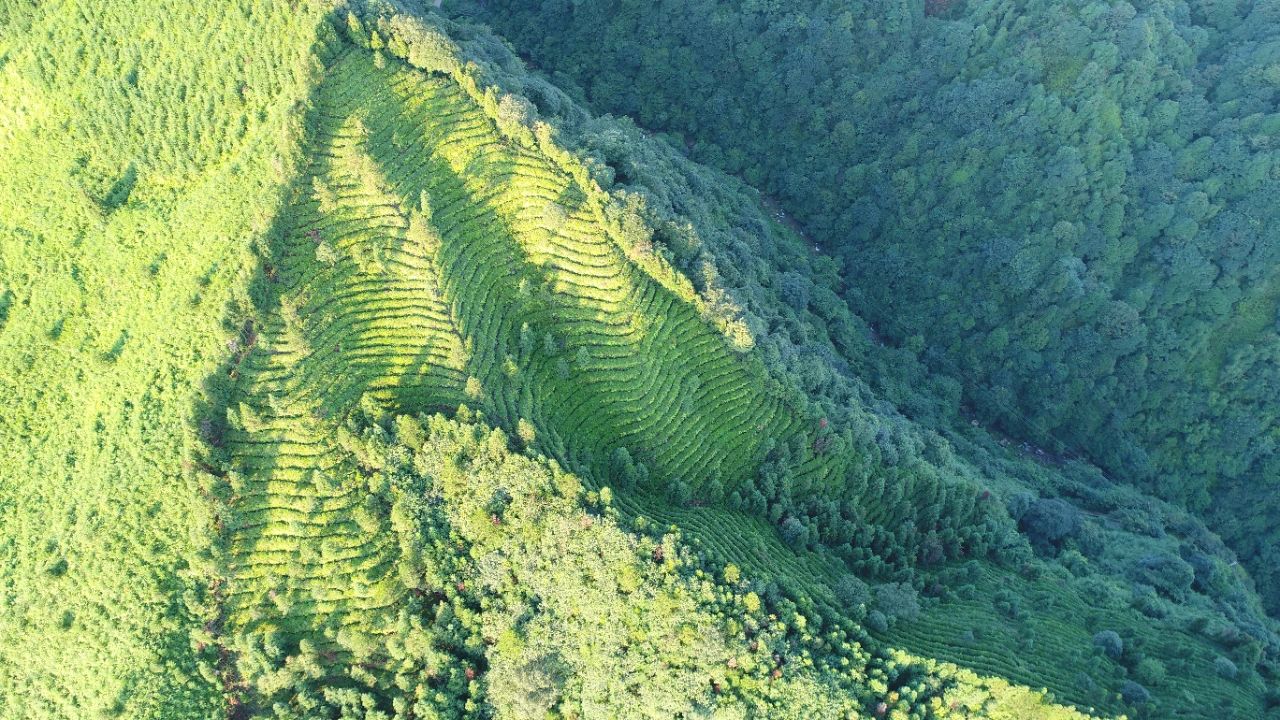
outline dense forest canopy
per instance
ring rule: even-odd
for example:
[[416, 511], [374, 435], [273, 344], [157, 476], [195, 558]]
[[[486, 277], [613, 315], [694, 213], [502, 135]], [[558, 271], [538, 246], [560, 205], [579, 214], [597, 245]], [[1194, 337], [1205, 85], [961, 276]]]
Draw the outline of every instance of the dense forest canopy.
[[[1173, 282], [1149, 280], [1168, 230], [1124, 246], [1104, 231], [1118, 206], [1121, 241], [1153, 192], [1183, 213], [1182, 193], [1206, 196], [1184, 245], [1198, 248], [1229, 212], [1270, 229], [1263, 192], [1275, 171], [1243, 172], [1267, 148], [1266, 97], [1243, 103], [1207, 96], [1157, 123], [1145, 113], [1180, 87], [1246, 94], [1269, 83], [1260, 39], [1244, 80], [1225, 59], [1266, 30], [1231, 29], [1252, 6], [1169, 7], [931, 4], [784, 9], [778, 4], [446, 4], [530, 28], [508, 28], [543, 66], [535, 73], [490, 29], [399, 0], [239, 0], [211, 10], [181, 3], [0, 0], [0, 389], [9, 402], [0, 409], [0, 717], [389, 720], [393, 718], [776, 718], [1253, 720], [1280, 714], [1280, 631], [1233, 552], [1196, 512], [1208, 491], [1223, 515], [1248, 501], [1254, 522], [1271, 517], [1250, 481], [1268, 473], [1264, 434], [1236, 433], [1256, 455], [1224, 475], [1164, 474], [1134, 415], [1088, 426], [1089, 392], [1119, 407], [1118, 384], [1156, 377], [1151, 327], [1172, 316]], [[1259, 344], [1269, 295], [1245, 281], [1219, 310], [1199, 312], [1225, 376], [1242, 346]], [[1079, 48], [1115, 43], [1150, 19], [1151, 92], [1127, 94], [1128, 58]], [[1037, 409], [1030, 371], [1090, 331], [1111, 354], [1067, 357], [1052, 405]], [[1205, 414], [1237, 412], [1240, 394], [1206, 375], [1159, 402], [1225, 388]], [[1158, 142], [1177, 160], [1163, 187], [1132, 168]], [[986, 265], [950, 252], [1018, 222]], [[1075, 186], [1046, 179], [1042, 148], [1065, 146]], [[1183, 168], [1191, 131], [1213, 136], [1201, 175]], [[1166, 362], [1209, 362], [1170, 324]], [[1041, 267], [1041, 254], [1071, 251], [1078, 288]], [[1128, 345], [1096, 325], [1122, 302]], [[1218, 156], [1234, 129], [1252, 127], [1243, 155]], [[583, 98], [637, 118], [594, 115]], [[1112, 187], [1097, 218], [1090, 192]], [[1008, 327], [1001, 349], [981, 334]], [[1089, 433], [1113, 434], [1095, 455]], [[1120, 163], [1118, 185], [1095, 181]], [[692, 152], [741, 176], [694, 163]], [[1005, 159], [1025, 172], [1010, 186]]]
[[888, 338], [965, 385], [964, 401], [981, 417], [1052, 451], [1089, 457], [1115, 475], [1205, 512], [1245, 558], [1273, 608], [1280, 607], [1276, 545], [1277, 428], [1280, 417], [1280, 210], [1273, 199], [1280, 194], [1280, 6], [1273, 2], [1066, 2], [991, 0], [869, 3], [595, 2], [497, 0], [474, 9], [539, 64], [580, 87], [595, 108], [633, 116], [642, 126], [667, 132], [693, 156], [769, 189], [814, 238], [840, 257], [847, 281], [843, 295]]

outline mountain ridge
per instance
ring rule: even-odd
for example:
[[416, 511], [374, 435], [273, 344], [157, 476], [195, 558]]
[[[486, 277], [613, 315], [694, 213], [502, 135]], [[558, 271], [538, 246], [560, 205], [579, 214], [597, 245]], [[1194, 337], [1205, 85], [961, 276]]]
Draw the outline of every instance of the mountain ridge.
[[[41, 213], [73, 229], [55, 255], [15, 232], [0, 244], [3, 380], [24, 410], [1, 418], [0, 513], [6, 515], [0, 625], [22, 641], [0, 649], [0, 716], [285, 717], [700, 715], [1049, 718], [1128, 713], [1132, 717], [1259, 717], [1265, 710], [1276, 635], [1226, 549], [1192, 517], [1112, 483], [1085, 463], [1038, 464], [971, 425], [943, 423], [958, 391], [899, 349], [884, 346], [838, 296], [839, 269], [769, 215], [747, 187], [692, 163], [625, 120], [594, 118], [545, 79], [528, 73], [500, 39], [412, 5], [305, 3], [303, 12], [255, 2], [219, 16], [216, 36], [248, 53], [272, 33], [288, 39], [288, 63], [207, 47], [163, 46], [222, 69], [226, 100], [202, 104], [197, 72], [179, 90], [139, 56], [82, 81], [122, 93], [138, 115], [154, 105], [139, 98], [167, 87], [175, 110], [139, 121], [148, 138], [120, 149], [72, 124], [89, 159], [62, 158], [66, 129], [26, 107], [0, 104], [0, 138], [59, 158], [0, 187], [4, 224], [45, 228]], [[35, 88], [49, 69], [37, 42], [0, 40], [0, 88]], [[160, 2], [141, 11], [87, 11], [107, 49], [183, 10]], [[252, 129], [232, 156], [159, 148], [201, 122]], [[59, 647], [108, 648], [124, 637], [131, 655], [56, 665]], [[45, 185], [81, 193], [69, 207], [25, 207], [19, 198]], [[26, 473], [58, 478], [65, 504], [35, 498]], [[95, 532], [116, 525], [135, 539], [99, 546]], [[29, 27], [62, 27], [69, 4]], [[624, 597], [640, 592], [648, 609], [627, 615]], [[605, 666], [633, 675], [621, 685], [600, 679]], [[206, 162], [216, 168], [202, 185], [183, 186]], [[44, 309], [55, 294], [84, 314]], [[128, 477], [95, 469], [130, 458]], [[114, 615], [84, 598], [97, 594], [117, 601]], [[101, 631], [112, 617], [127, 619], [119, 633]], [[130, 572], [145, 565], [147, 584], [131, 584]]]

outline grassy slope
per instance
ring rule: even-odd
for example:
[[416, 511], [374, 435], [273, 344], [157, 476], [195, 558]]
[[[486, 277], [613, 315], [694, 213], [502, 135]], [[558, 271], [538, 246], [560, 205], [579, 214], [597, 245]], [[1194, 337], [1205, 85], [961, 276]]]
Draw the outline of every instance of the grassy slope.
[[248, 239], [262, 235], [276, 211], [297, 135], [287, 111], [306, 93], [318, 7], [249, 2], [204, 7], [181, 3], [22, 2], [0, 1], [0, 100], [0, 284], [9, 301], [0, 332], [0, 622], [0, 717], [211, 717], [220, 714], [219, 689], [197, 676], [186, 634], [192, 619], [182, 604], [183, 591], [197, 581], [184, 573], [185, 556], [207, 539], [189, 522], [201, 500], [191, 491], [182, 469], [196, 440], [188, 425], [196, 389], [223, 356], [223, 309], [249, 272]]

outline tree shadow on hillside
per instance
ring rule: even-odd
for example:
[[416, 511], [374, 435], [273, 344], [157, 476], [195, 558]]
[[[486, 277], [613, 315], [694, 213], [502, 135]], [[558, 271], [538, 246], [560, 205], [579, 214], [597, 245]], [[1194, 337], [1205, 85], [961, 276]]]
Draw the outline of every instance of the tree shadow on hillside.
[[[201, 496], [211, 505], [215, 536], [209, 539], [205, 567], [199, 568], [207, 585], [208, 599], [203, 628], [198, 632], [193, 628], [192, 640], [200, 649], [201, 659], [213, 666], [221, 682], [227, 717], [251, 717], [259, 708], [241, 685], [236, 652], [226, 644], [226, 592], [231, 573], [224, 558], [230, 531], [236, 524], [235, 511], [236, 493], [228, 479], [236, 467], [234, 435], [239, 432], [228, 419], [240, 402], [247, 399], [266, 363], [263, 335], [271, 328], [270, 318], [279, 317], [282, 291], [278, 269], [284, 254], [283, 241], [295, 225], [291, 200], [304, 190], [308, 152], [313, 148], [320, 119], [315, 109], [322, 82], [315, 83], [307, 100], [298, 147], [299, 165], [291, 181], [280, 185], [276, 194], [277, 211], [269, 227], [251, 246], [254, 262], [244, 295], [233, 297], [224, 310], [223, 328], [226, 333], [226, 357], [203, 382], [192, 404], [189, 423], [197, 435], [192, 467], [188, 469]], [[136, 182], [137, 170], [132, 164], [103, 200], [107, 212], [125, 203]], [[280, 461], [279, 443], [263, 442], [254, 472], [270, 472]], [[212, 643], [203, 642], [204, 632], [212, 636]], [[321, 58], [329, 66], [336, 57]]]
[[138, 172], [135, 162], [130, 162], [121, 176], [112, 185], [101, 202], [102, 208], [105, 213], [110, 213], [127, 203], [137, 181]]

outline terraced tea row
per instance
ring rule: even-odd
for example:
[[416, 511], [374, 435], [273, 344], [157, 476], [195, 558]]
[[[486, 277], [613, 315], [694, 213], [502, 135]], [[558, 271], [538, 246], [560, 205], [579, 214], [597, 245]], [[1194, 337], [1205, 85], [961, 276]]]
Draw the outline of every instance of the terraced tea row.
[[[441, 209], [432, 214], [440, 235], [445, 284], [478, 351], [471, 370], [484, 383], [484, 408], [509, 427], [522, 417], [580, 445], [580, 450], [602, 461], [614, 446], [629, 446], [667, 476], [703, 480], [717, 464], [731, 477], [748, 476], [760, 425], [773, 423], [779, 404], [763, 395], [761, 379], [727, 350], [719, 336], [702, 325], [696, 313], [631, 265], [593, 218], [570, 179], [532, 151], [507, 145], [493, 129], [486, 138], [446, 145], [437, 155], [448, 167], [430, 175], [425, 187], [402, 186], [404, 195], [425, 192]], [[387, 136], [425, 127], [422, 143], [432, 142], [426, 104], [402, 110]], [[423, 79], [414, 72], [403, 72], [395, 78], [395, 88], [405, 99], [424, 95]]]
[[228, 529], [227, 618], [232, 629], [268, 624], [291, 637], [323, 638], [332, 651], [340, 628], [377, 635], [396, 601], [386, 580], [395, 563], [394, 550], [378, 537], [379, 522], [356, 491], [358, 470], [334, 455], [331, 424], [366, 395], [393, 409], [428, 410], [470, 404], [511, 428], [526, 422], [537, 434], [523, 439], [556, 456], [586, 458], [602, 471], [613, 448], [626, 445], [661, 477], [748, 479], [766, 427], [784, 433], [792, 421], [778, 400], [765, 396], [759, 368], [733, 354], [693, 310], [630, 263], [592, 214], [572, 181], [538, 153], [505, 140], [478, 106], [450, 80], [381, 67], [372, 54], [353, 51], [334, 61], [316, 99], [312, 167], [297, 188], [281, 242], [264, 270], [271, 296], [255, 345], [240, 366], [231, 445], [241, 480]]
[[[615, 450], [624, 447], [648, 468], [651, 483], [638, 493], [658, 493], [671, 485], [752, 489], [771, 438], [794, 448], [792, 470], [819, 500], [836, 495], [874, 501], [861, 511], [874, 527], [866, 547], [894, 546], [886, 538], [909, 520], [930, 528], [946, 507], [964, 516], [976, 507], [963, 488], [878, 477], [842, 490], [858, 464], [837, 438], [818, 441], [786, 401], [766, 390], [767, 377], [757, 357], [737, 355], [693, 307], [631, 260], [588, 201], [588, 192], [537, 149], [506, 137], [473, 96], [449, 77], [425, 74], [363, 50], [348, 49], [331, 63], [314, 101], [310, 168], [296, 187], [276, 245], [263, 270], [268, 294], [255, 344], [240, 365], [231, 446], [238, 475], [227, 538], [226, 632], [288, 644], [307, 639], [330, 663], [390, 637], [403, 601], [401, 551], [386, 532], [386, 518], [364, 487], [365, 469], [333, 442], [340, 420], [366, 397], [395, 412], [451, 411], [465, 404], [515, 433], [524, 444], [609, 483]], [[787, 579], [830, 576], [836, 570], [801, 553], [778, 554], [770, 526], [757, 518], [741, 537], [690, 510], [678, 518], [762, 577]], [[830, 599], [821, 583], [798, 582], [796, 589]], [[742, 539], [767, 537], [770, 547]]]

